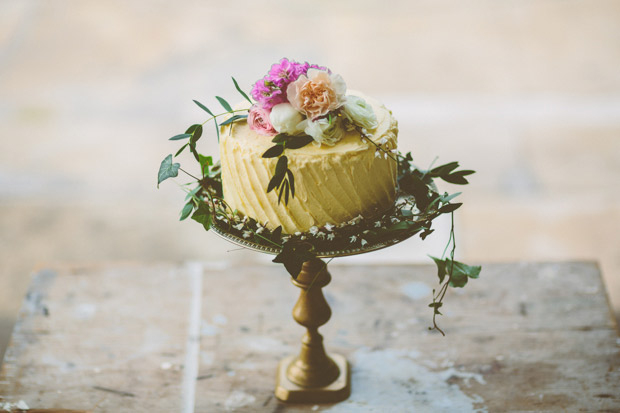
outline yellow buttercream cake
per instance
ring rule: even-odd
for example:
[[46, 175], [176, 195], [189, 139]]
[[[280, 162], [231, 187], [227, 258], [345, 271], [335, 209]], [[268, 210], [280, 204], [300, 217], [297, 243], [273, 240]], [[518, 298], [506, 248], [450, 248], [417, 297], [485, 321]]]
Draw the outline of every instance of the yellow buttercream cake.
[[[295, 195], [289, 199], [288, 204], [278, 202], [278, 195], [275, 190], [267, 193], [267, 187], [275, 169], [276, 159], [262, 158], [263, 153], [273, 145], [271, 136], [261, 135], [250, 129], [247, 123], [234, 123], [223, 130], [219, 144], [224, 199], [230, 207], [272, 229], [281, 225], [284, 233], [304, 232], [315, 226], [336, 225], [346, 222], [358, 216], [371, 217], [388, 209], [394, 203], [397, 172], [397, 163], [383, 152], [377, 152], [374, 144], [364, 141], [357, 130], [347, 131], [345, 137], [333, 146], [313, 143], [298, 149], [285, 149], [284, 153], [288, 159], [288, 166], [295, 178]], [[377, 128], [368, 131], [368, 135], [377, 144], [388, 150], [396, 150], [397, 142], [398, 124], [390, 111], [380, 103], [359, 93], [355, 93], [371, 104], [377, 119]]]

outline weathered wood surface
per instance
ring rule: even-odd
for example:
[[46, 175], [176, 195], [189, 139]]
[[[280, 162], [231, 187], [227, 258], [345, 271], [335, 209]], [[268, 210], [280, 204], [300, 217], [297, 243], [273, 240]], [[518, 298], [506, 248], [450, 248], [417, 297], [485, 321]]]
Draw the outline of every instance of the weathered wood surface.
[[597, 266], [591, 263], [485, 264], [480, 280], [474, 280], [463, 290], [450, 290], [440, 322], [448, 337], [428, 331], [430, 292], [436, 282], [432, 266], [329, 266], [334, 280], [324, 290], [334, 313], [329, 323], [321, 328], [328, 350], [347, 355], [352, 364], [352, 395], [346, 402], [330, 405], [283, 405], [272, 396], [278, 359], [298, 351], [303, 329], [292, 320], [291, 311], [299, 293], [280, 266], [239, 266], [223, 263], [205, 263], [203, 272], [199, 266], [153, 265], [109, 265], [86, 268], [59, 268], [42, 271], [36, 276], [24, 305], [0, 374], [0, 402], [25, 401], [31, 408], [84, 410], [95, 412], [280, 412], [324, 411], [328, 412], [503, 411], [620, 411], [620, 344]]

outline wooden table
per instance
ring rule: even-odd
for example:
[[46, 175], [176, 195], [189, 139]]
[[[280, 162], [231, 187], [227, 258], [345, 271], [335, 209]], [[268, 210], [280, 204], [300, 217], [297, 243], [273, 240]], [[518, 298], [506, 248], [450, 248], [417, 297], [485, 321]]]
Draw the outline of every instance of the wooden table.
[[473, 280], [465, 289], [449, 291], [440, 324], [448, 336], [428, 331], [431, 320], [430, 293], [436, 282], [434, 268], [427, 266], [329, 266], [334, 280], [324, 290], [333, 312], [331, 321], [321, 329], [328, 350], [346, 355], [352, 364], [352, 396], [345, 402], [329, 405], [284, 405], [273, 397], [274, 376], [278, 359], [298, 351], [303, 330], [290, 316], [298, 294], [281, 265], [242, 266], [218, 262], [206, 263], [142, 265], [114, 264], [89, 267], [54, 268], [41, 271], [35, 276], [15, 328], [0, 374], [0, 404], [23, 400], [29, 407], [48, 412], [63, 409], [98, 412], [286, 412], [319, 411], [329, 412], [604, 411], [620, 411], [620, 344], [597, 266], [591, 262], [486, 264], [479, 280]]

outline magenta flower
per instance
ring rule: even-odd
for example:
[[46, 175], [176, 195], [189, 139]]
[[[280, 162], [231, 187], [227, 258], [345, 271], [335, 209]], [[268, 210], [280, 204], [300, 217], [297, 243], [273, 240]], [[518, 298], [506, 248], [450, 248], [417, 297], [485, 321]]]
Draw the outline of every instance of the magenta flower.
[[288, 85], [296, 81], [300, 76], [305, 75], [310, 68], [314, 68], [330, 72], [326, 68], [316, 65], [311, 65], [307, 62], [301, 63], [284, 58], [277, 63], [272, 65], [267, 75], [254, 84], [251, 94], [255, 101], [264, 109], [268, 111], [275, 105], [288, 102], [286, 90]]

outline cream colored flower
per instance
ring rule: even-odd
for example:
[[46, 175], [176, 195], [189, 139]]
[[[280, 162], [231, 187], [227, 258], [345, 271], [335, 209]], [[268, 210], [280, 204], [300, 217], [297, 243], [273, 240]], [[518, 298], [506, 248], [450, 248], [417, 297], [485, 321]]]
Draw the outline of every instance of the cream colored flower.
[[351, 122], [360, 127], [367, 129], [375, 129], [378, 125], [376, 116], [371, 105], [368, 104], [365, 100], [360, 97], [352, 95], [346, 96], [343, 108], [344, 113]]
[[300, 112], [289, 103], [281, 103], [273, 107], [269, 116], [271, 124], [276, 131], [280, 133], [285, 133], [289, 135], [295, 135], [303, 131], [299, 124], [302, 122], [303, 118]]
[[346, 84], [340, 75], [334, 74], [330, 74], [326, 71], [315, 69], [309, 69], [307, 75], [302, 75], [294, 82], [288, 85], [287, 90], [287, 97], [289, 101], [296, 109], [309, 118], [313, 120], [330, 112], [342, 106], [345, 100]]
[[345, 136], [345, 130], [339, 117], [336, 117], [331, 120], [327, 118], [322, 118], [312, 121], [308, 119], [301, 123], [305, 125], [304, 129], [305, 133], [309, 135], [318, 143], [333, 146]]

